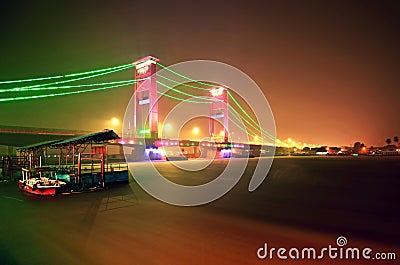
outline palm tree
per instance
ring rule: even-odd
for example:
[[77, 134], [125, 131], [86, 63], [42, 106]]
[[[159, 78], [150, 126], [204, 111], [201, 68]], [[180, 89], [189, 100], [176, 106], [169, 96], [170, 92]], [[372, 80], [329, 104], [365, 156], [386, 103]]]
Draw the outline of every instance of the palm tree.
[[393, 139], [393, 140], [396, 144], [397, 145], [399, 141], [399, 137], [398, 136], [394, 136]]
[[391, 144], [391, 140], [392, 139], [388, 138], [386, 140], [387, 145], [390, 145]]

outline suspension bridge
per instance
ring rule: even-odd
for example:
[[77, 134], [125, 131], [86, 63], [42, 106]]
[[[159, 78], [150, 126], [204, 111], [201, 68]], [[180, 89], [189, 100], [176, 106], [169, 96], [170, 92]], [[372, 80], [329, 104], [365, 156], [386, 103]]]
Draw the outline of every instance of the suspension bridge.
[[[222, 148], [244, 148], [244, 145], [253, 144], [261, 145], [266, 143], [270, 146], [285, 146], [283, 142], [275, 138], [273, 134], [262, 128], [250, 106], [243, 99], [227, 86], [193, 79], [191, 77], [175, 71], [160, 63], [159, 59], [151, 56], [147, 56], [132, 63], [75, 73], [25, 79], [0, 81], [0, 103], [60, 97], [107, 90], [111, 91], [120, 87], [134, 88], [134, 119], [127, 130], [122, 134], [119, 143], [126, 145], [134, 145], [139, 143], [140, 139], [147, 138], [146, 143], [154, 147], [179, 145], [187, 148], [200, 146], [200, 141], [192, 141], [188, 139], [169, 139], [161, 136], [163, 130], [167, 129], [169, 124], [164, 124], [159, 121], [159, 107], [160, 99], [166, 99], [176, 104], [183, 101], [191, 103], [194, 107], [199, 104], [205, 104], [209, 106], [208, 137]], [[134, 78], [127, 80], [116, 80], [111, 76], [124, 71], [133, 71]], [[158, 73], [157, 69], [168, 71], [171, 75], [167, 76]], [[52, 140], [59, 132], [49, 135]], [[248, 137], [238, 137], [239, 133]], [[195, 148], [191, 153], [199, 151]], [[176, 79], [170, 77], [172, 74]]]

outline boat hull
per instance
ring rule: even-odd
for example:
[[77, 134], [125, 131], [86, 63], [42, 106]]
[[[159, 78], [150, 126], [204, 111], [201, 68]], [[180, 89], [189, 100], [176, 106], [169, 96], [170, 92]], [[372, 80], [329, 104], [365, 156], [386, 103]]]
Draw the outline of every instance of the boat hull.
[[19, 185], [20, 190], [31, 194], [45, 196], [54, 196], [60, 193], [60, 188], [62, 187], [52, 186], [37, 186], [37, 187], [29, 185], [25, 185], [23, 182], [19, 181], [18, 185]]

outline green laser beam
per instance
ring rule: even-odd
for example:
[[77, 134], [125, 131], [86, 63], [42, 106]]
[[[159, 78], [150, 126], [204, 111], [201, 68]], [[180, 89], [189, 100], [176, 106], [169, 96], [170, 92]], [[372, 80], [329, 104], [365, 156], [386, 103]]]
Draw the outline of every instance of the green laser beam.
[[203, 102], [198, 101], [194, 101], [189, 99], [185, 99], [177, 97], [175, 97], [171, 95], [163, 93], [159, 91], [158, 92], [159, 94], [173, 99], [183, 101], [194, 103], [205, 104], [210, 104], [210, 102], [202, 101]]
[[61, 84], [73, 82], [86, 79], [92, 78], [109, 74], [120, 71], [125, 70], [129, 68], [131, 68], [131, 66], [126, 66], [128, 67], [120, 68], [116, 69], [105, 72], [100, 73], [88, 76], [81, 77], [67, 80], [59, 81], [48, 83], [35, 85], [27, 86], [16, 88], [10, 88], [6, 90], [21, 89], [28, 89], [32, 88], [43, 87], [52, 85], [56, 85]]
[[84, 93], [97, 91], [110, 89], [113, 88], [125, 86], [130, 85], [128, 84], [118, 84], [120, 85], [115, 85], [106, 87], [96, 88], [84, 90], [74, 91], [58, 93], [42, 95], [26, 96], [22, 97], [6, 98], [2, 98], [1, 97], [0, 102], [15, 101], [25, 100], [34, 99], [44, 98], [51, 97], [63, 96], [68, 95], [79, 94]]
[[149, 78], [141, 78], [143, 79], [127, 80], [121, 81], [107, 82], [91, 84], [73, 85], [65, 86], [49, 87], [45, 87], [25, 88], [3, 89], [0, 89], [0, 93], [9, 92], [23, 92], [32, 91], [51, 90], [65, 89], [76, 88], [86, 87], [99, 86], [108, 85], [126, 83], [133, 83], [131, 84], [138, 82], [148, 79]]
[[58, 75], [47, 77], [31, 78], [27, 79], [13, 80], [4, 81], [0, 81], [0, 84], [20, 83], [21, 83], [37, 81], [48, 80], [55, 79], [66, 78], [76, 76], [83, 75], [100, 72], [122, 68], [130, 65], [134, 66], [131, 64], [126, 64], [124, 65], [116, 66], [112, 67], [95, 70], [92, 70], [78, 73], [74, 73], [62, 75]]
[[[200, 84], [210, 86], [215, 86], [210, 84], [193, 79], [177, 72], [172, 70], [165, 66], [157, 62], [158, 65], [164, 69], [176, 75], [186, 79], [187, 80]], [[227, 92], [229, 96], [244, 114], [257, 126], [259, 126], [259, 125], [243, 108], [232, 95], [229, 91], [228, 89]], [[185, 86], [202, 90], [207, 90], [207, 89], [182, 83], [158, 74], [160, 77], [173, 82], [178, 83]], [[276, 138], [263, 128], [261, 128], [256, 130], [261, 132], [260, 133], [265, 135], [269, 138], [275, 141], [277, 139]], [[243, 119], [254, 128], [255, 128], [247, 119]], [[241, 114], [240, 117], [244, 118]]]
[[174, 73], [174, 74], [191, 81], [197, 83], [208, 86], [215, 86], [207, 83], [206, 83], [193, 79], [190, 78], [175, 71], [174, 71], [163, 65], [158, 62], [156, 62], [157, 64], [158, 65], [164, 69], [170, 72]]

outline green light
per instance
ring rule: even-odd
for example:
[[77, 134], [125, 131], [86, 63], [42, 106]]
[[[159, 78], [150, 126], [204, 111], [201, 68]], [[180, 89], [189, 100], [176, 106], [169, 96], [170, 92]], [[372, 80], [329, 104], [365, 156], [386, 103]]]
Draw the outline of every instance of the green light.
[[[118, 69], [105, 72], [93, 75], [77, 78], [66, 80], [53, 82], [44, 84], [34, 85], [16, 88], [6, 89], [12, 92], [14, 92], [11, 90], [25, 89], [41, 87], [43, 87], [51, 85], [56, 85], [60, 84], [73, 82], [75, 81], [87, 79], [112, 73], [128, 69], [129, 68], [131, 68], [131, 66], [128, 67], [122, 68], [118, 68]], [[7, 92], [6, 90], [5, 92]]]
[[[240, 105], [232, 95], [231, 95], [228, 90], [229, 95], [233, 100], [238, 107], [255, 123], [255, 122], [251, 117]], [[167, 69], [167, 70], [187, 79], [194, 82], [199, 83], [206, 84], [195, 80], [187, 77], [183, 75], [177, 73], [169, 69]], [[239, 114], [245, 122], [254, 128], [258, 131], [261, 132], [259, 126], [258, 128], [251, 124], [248, 120], [243, 118], [243, 117], [244, 116]], [[190, 87], [204, 90], [208, 90], [203, 88], [202, 88], [185, 84], [181, 84], [188, 87]], [[193, 96], [193, 95], [186, 93], [178, 91], [175, 89], [171, 89], [178, 92], [189, 96]], [[160, 75], [157, 76], [159, 76], [173, 82], [180, 83], [178, 82]], [[271, 139], [275, 141], [275, 138], [272, 136], [267, 132], [267, 136]], [[168, 88], [172, 88], [160, 82], [157, 82], [162, 85], [163, 85]], [[176, 98], [171, 96], [170, 97], [178, 100], [182, 100], [184, 99]], [[204, 97], [199, 97], [200, 99], [204, 99]], [[239, 127], [237, 123], [233, 122]], [[163, 94], [166, 96], [170, 96], [169, 95]], [[255, 135], [257, 134], [253, 132], [254, 136]], [[199, 102], [194, 102], [197, 103], [201, 103]], [[209, 100], [209, 98], [206, 99]], [[230, 104], [229, 107], [231, 107]], [[236, 111], [235, 112], [238, 114]]]
[[135, 66], [131, 63], [128, 64], [122, 65], [108, 68], [104, 68], [102, 69], [89, 71], [81, 73], [74, 73], [65, 75], [65, 77], [70, 77], [89, 74], [100, 72], [104, 72], [105, 71], [118, 69], [125, 68], [131, 68]]
[[1, 84], [20, 83], [38, 81], [55, 79], [64, 78], [75, 76], [83, 75], [100, 72], [126, 67], [128, 66], [133, 67], [133, 65], [131, 64], [126, 64], [124, 65], [123, 65], [95, 70], [88, 71], [79, 73], [75, 73], [63, 75], [59, 75], [47, 77], [43, 77], [26, 79], [18, 80], [0, 81], [0, 85]]
[[159, 90], [158, 92], [159, 94], [165, 96], [176, 100], [189, 102], [192, 103], [208, 104], [210, 104], [210, 102], [202, 101], [202, 102], [190, 100], [191, 99], [185, 99], [177, 97], [172, 96], [161, 92]]
[[184, 83], [182, 83], [178, 81], [168, 78], [159, 74], [157, 74], [157, 77], [160, 77], [167, 80], [175, 83], [181, 85], [192, 88], [195, 88], [201, 90], [209, 90], [206, 88], [204, 88], [191, 85]]
[[150, 133], [150, 129], [143, 129], [139, 131], [139, 134], [149, 134]]
[[[244, 121], [258, 132], [259, 133], [258, 134], [262, 133], [262, 128], [258, 127], [256, 127], [251, 123], [242, 115], [239, 113], [229, 105], [230, 108], [227, 110], [231, 113], [233, 114], [233, 115], [237, 120], [242, 121], [235, 115], [239, 115], [243, 121]], [[275, 138], [272, 136], [268, 134], [266, 134], [267, 137], [275, 141]], [[248, 128], [249, 131], [256, 135], [257, 133], [255, 133]], [[234, 113], [231, 112], [233, 112], [231, 109], [232, 109], [236, 112]], [[238, 126], [236, 122], [235, 124]]]
[[[256, 133], [249, 128], [247, 130], [255, 136], [256, 135], [261, 133], [260, 127], [256, 127], [240, 114], [235, 110], [234, 110], [231, 105], [227, 105], [231, 108], [227, 110], [231, 112], [235, 111], [235, 114], [240, 116], [246, 123], [258, 131], [258, 133]], [[163, 95], [177, 100], [183, 101], [186, 100], [181, 98], [170, 96], [170, 95], [159, 92], [159, 93]], [[251, 118], [251, 116], [247, 114], [247, 113], [233, 97], [234, 101], [245, 114]], [[246, 133], [248, 132], [246, 130], [231, 119], [228, 119], [232, 122], [237, 126], [243, 131]], [[277, 139], [268, 133], [265, 133], [267, 137], [274, 141]], [[207, 103], [209, 104], [211, 102], [202, 102], [187, 100], [188, 102], [199, 103]], [[183, 94], [190, 96], [194, 96], [194, 95], [186, 93]], [[234, 117], [240, 121], [238, 117], [234, 115]], [[168, 89], [170, 87], [166, 85], [165, 85]], [[199, 97], [203, 100], [205, 98]], [[160, 82], [162, 86], [163, 84], [162, 83]], [[209, 98], [206, 99], [209, 100]]]
[[255, 136], [256, 134], [254, 132], [247, 128], [247, 130], [241, 126], [239, 125], [234, 121], [230, 118], [229, 117], [229, 121], [231, 121], [233, 123], [241, 130], [245, 133], [248, 134], [248, 132], [249, 132], [254, 134], [250, 136]]
[[0, 80], [0, 84], [4, 84], [17, 83], [29, 82], [36, 81], [46, 80], [53, 79], [57, 79], [65, 77], [63, 75], [59, 75], [59, 76], [46, 77], [36, 78], [20, 80], [1, 81]]
[[193, 98], [198, 98], [204, 100], [210, 100], [210, 98], [208, 97], [201, 96], [197, 96], [184, 92], [181, 91], [165, 84], [159, 81], [157, 81], [157, 83], [167, 88], [176, 92], [184, 95], [191, 96]]
[[118, 87], [127, 86], [127, 84], [118, 84], [120, 85], [116, 85], [105, 87], [103, 87], [85, 90], [75, 91], [59, 93], [42, 95], [28, 96], [21, 97], [7, 98], [1, 98], [0, 101], [1, 102], [15, 101], [32, 99], [45, 98], [50, 97], [54, 97], [68, 95], [79, 94], [84, 93], [97, 91], [109, 89]]
[[[231, 94], [228, 89], [227, 91], [228, 95], [234, 102], [239, 108], [252, 122], [258, 126], [260, 125], [255, 121], [254, 120], [243, 108]], [[270, 133], [266, 131], [262, 128], [259, 129], [261, 129], [263, 133], [268, 135], [268, 137], [273, 137], [275, 140], [275, 137], [270, 134]]]
[[[210, 104], [210, 102], [202, 102], [194, 101], [177, 97], [172, 96], [167, 94], [165, 94], [161, 92], [159, 92], [159, 94], [175, 99], [175, 100], [184, 101], [195, 103], [201, 103]], [[247, 133], [247, 131], [240, 125], [230, 118], [228, 119], [232, 122], [239, 128], [244, 132]], [[245, 119], [244, 119], [242, 115], [238, 114], [235, 110], [236, 115], [240, 115], [246, 123], [250, 124], [253, 128], [258, 129], [255, 127], [249, 122]], [[255, 135], [258, 133], [253, 133], [255, 132], [250, 129], [246, 129]], [[234, 117], [240, 121], [240, 119], [236, 116], [234, 114]], [[232, 113], [233, 112], [231, 109], [227, 109]], [[259, 129], [258, 130], [259, 132]]]
[[158, 62], [156, 62], [157, 64], [158, 65], [164, 69], [175, 74], [176, 75], [191, 81], [197, 83], [208, 86], [214, 86], [214, 85], [206, 83], [196, 80], [190, 78], [174, 71], [163, 65]]
[[[32, 99], [52, 97], [84, 93], [131, 85], [144, 79], [109, 82], [90, 84], [51, 87], [51, 85], [57, 85], [97, 77], [132, 68], [134, 65], [130, 63], [124, 65], [79, 73], [75, 73], [69, 74], [20, 80], [4, 81], [0, 81], [0, 84], [21, 83], [46, 80], [68, 78], [77, 76], [81, 76], [81, 77], [41, 84], [3, 89], [0, 89], [0, 93], [5, 92], [24, 92], [29, 91], [52, 90], [78, 88], [86, 87], [103, 86], [101, 87], [84, 90], [50, 94], [19, 97], [13, 97], [0, 99], [0, 102], [23, 100]], [[250, 122], [240, 113], [238, 113], [230, 104], [228, 109], [232, 114], [232, 110], [243, 119], [243, 121], [253, 128], [258, 132], [263, 132], [271, 139], [275, 141], [277, 139], [262, 128], [260, 128], [258, 123], [249, 115], [233, 96], [229, 91], [227, 91], [229, 96], [235, 104], [250, 120]], [[176, 100], [185, 101], [193, 103], [197, 103], [210, 104], [210, 97], [198, 96], [184, 92], [158, 81], [157, 82], [158, 84], [164, 86], [173, 91], [190, 97], [200, 99], [200, 101], [185, 99], [169, 95], [165, 93], [157, 92], [162, 95]], [[214, 86], [214, 84], [205, 83], [188, 77], [174, 71], [157, 62], [157, 64], [166, 70], [195, 83], [208, 86]], [[158, 76], [165, 79], [191, 88], [195, 88], [201, 90], [208, 90], [208, 89], [187, 84], [183, 84], [174, 80], [158, 74]], [[247, 130], [255, 135], [257, 134], [249, 128], [239, 126], [236, 122], [229, 118], [229, 120], [239, 127], [243, 131], [247, 134]], [[139, 131], [143, 134], [150, 133], [149, 129]], [[241, 121], [238, 117], [234, 115], [237, 120]], [[189, 146], [188, 142], [185, 146]]]
[[[160, 66], [164, 69], [175, 74], [176, 75], [196, 83], [209, 86], [214, 86], [214, 85], [195, 80], [191, 78], [176, 72], [161, 64], [157, 62], [158, 65]], [[258, 126], [259, 124], [256, 122], [254, 120], [240, 105], [236, 100], [229, 92], [227, 89], [227, 91], [229, 96], [240, 109], [252, 122]], [[262, 132], [275, 141], [275, 137], [273, 136], [268, 132], [261, 128]], [[198, 89], [204, 90], [204, 88], [183, 84], [182, 85]], [[160, 75], [159, 76], [161, 77], [174, 82], [179, 83], [181, 82], [173, 81], [173, 80]]]
[[128, 85], [136, 83], [134, 82], [139, 82], [147, 79], [149, 78], [142, 78], [144, 79], [128, 80], [120, 81], [108, 82], [91, 84], [75, 85], [65, 86], [49, 87], [45, 87], [25, 88], [3, 89], [0, 89], [0, 93], [9, 92], [24, 92], [31, 91], [50, 90], [67, 89], [74, 88], [89, 87], [96, 86], [100, 86], [116, 84], [126, 84]]
[[[252, 124], [240, 114], [235, 111], [236, 114], [242, 117], [243, 120], [248, 124], [255, 129], [260, 133], [260, 127], [256, 127]], [[233, 97], [230, 93], [231, 98], [234, 100], [234, 101], [245, 114], [251, 119], [251, 117], [240, 105]], [[160, 92], [160, 94], [178, 100], [184, 101], [185, 99], [180, 98], [171, 96]], [[275, 141], [276, 139], [267, 132], [268, 133], [264, 133], [267, 134], [268, 138], [269, 138]], [[200, 102], [187, 100], [188, 102], [199, 103], [207, 103], [209, 104], [211, 102]], [[247, 133], [242, 127], [237, 124], [237, 123], [230, 119], [230, 121], [234, 122], [235, 124], [236, 125], [242, 129], [243, 131]], [[182, 92], [182, 94], [195, 97], [194, 95]], [[255, 135], [258, 133], [255, 133], [251, 130], [249, 128], [249, 131]], [[205, 98], [203, 97], [198, 97], [200, 98], [204, 100], [205, 100]], [[165, 85], [167, 88], [171, 88], [169, 86]], [[189, 86], [192, 87], [197, 88], [199, 87]], [[164, 84], [160, 82], [162, 86]], [[232, 106], [230, 105], [228, 106], [232, 108]], [[230, 112], [232, 113], [233, 112], [229, 109]], [[175, 91], [176, 91], [176, 89], [172, 89]], [[208, 101], [210, 99], [208, 98], [207, 98]], [[176, 92], [180, 92], [179, 90]], [[238, 119], [236, 116], [234, 117]], [[251, 121], [255, 122], [254, 120]]]

